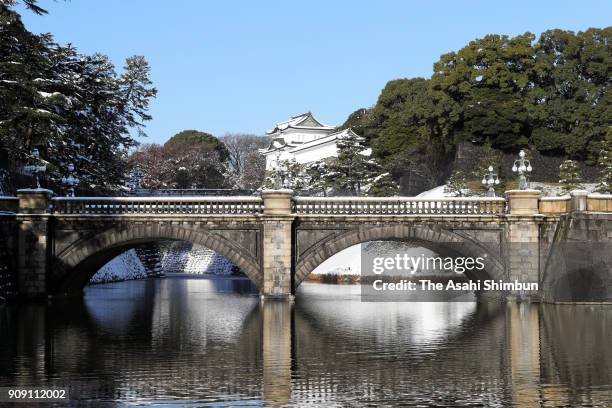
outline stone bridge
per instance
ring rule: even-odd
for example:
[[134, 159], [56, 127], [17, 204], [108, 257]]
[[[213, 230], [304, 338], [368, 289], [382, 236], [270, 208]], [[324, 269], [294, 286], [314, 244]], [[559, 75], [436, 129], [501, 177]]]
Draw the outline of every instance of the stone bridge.
[[[17, 197], [0, 197], [0, 229], [5, 239], [0, 245], [5, 252], [14, 254], [8, 262], [16, 272], [16, 285], [20, 294], [30, 297], [79, 293], [96, 271], [114, 257], [135, 245], [162, 240], [184, 240], [207, 247], [228, 258], [256, 284], [264, 297], [290, 297], [301, 282], [321, 263], [338, 252], [353, 245], [374, 240], [400, 240], [428, 248], [444, 256], [486, 256], [485, 268], [481, 275], [469, 277], [537, 282], [559, 281], [545, 276], [548, 255], [552, 243], [559, 239], [558, 225], [569, 225], [559, 221], [580, 213], [582, 218], [595, 217], [593, 222], [581, 225], [588, 230], [588, 241], [612, 242], [612, 196], [590, 195], [582, 191], [572, 192], [571, 196], [558, 198], [540, 198], [540, 192], [533, 190], [514, 190], [506, 192], [506, 198], [322, 197], [294, 197], [291, 190], [265, 190], [260, 197], [54, 197], [49, 190], [20, 190]], [[539, 297], [546, 297], [546, 288], [542, 288]]]

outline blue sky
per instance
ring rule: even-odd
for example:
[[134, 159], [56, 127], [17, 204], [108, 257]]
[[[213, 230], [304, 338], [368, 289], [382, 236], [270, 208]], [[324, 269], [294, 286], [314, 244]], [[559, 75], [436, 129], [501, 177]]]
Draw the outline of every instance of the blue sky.
[[152, 121], [147, 124], [148, 138], [142, 142], [163, 142], [182, 129], [196, 129], [220, 135], [229, 131], [262, 134], [276, 122], [310, 109], [324, 123], [341, 124], [354, 109], [373, 105], [386, 81], [401, 77], [430, 76], [433, 64], [442, 53], [458, 49], [471, 40], [493, 32], [514, 35], [529, 31], [537, 34], [549, 28], [578, 30], [609, 25], [612, 14], [612, 2], [608, 1], [437, 1], [233, 1], [72, 0], [67, 2], [39, 1], [50, 12], [45, 17], [22, 12], [26, 26], [33, 32], [51, 32], [59, 43], [71, 43], [84, 53], [100, 52], [109, 55], [119, 67], [129, 55], [144, 55], [151, 64], [153, 81], [159, 92], [151, 107]]

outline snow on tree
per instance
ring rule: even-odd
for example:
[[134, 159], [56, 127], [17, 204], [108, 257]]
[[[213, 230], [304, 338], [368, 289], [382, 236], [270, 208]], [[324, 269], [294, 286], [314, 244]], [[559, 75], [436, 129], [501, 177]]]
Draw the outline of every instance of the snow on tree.
[[[600, 167], [600, 176], [596, 191], [601, 193], [608, 194], [612, 194], [612, 138], [603, 142], [602, 143], [602, 148], [600, 151], [598, 163]], [[609, 131], [609, 135], [612, 135], [612, 131]]]
[[38, 148], [52, 180], [58, 181], [67, 174], [67, 163], [73, 163], [82, 182], [92, 188], [100, 190], [113, 189], [122, 183], [128, 149], [137, 145], [130, 132], [134, 130], [143, 135], [144, 122], [152, 118], [147, 114], [150, 99], [157, 95], [149, 79], [149, 65], [142, 56], [127, 58], [122, 74], [118, 74], [108, 57], [100, 54], [88, 55], [80, 54], [71, 46], [62, 46], [54, 42], [52, 36], [31, 34], [24, 26], [19, 15], [4, 4], [0, 3], [0, 143], [14, 160], [25, 163], [32, 159], [31, 152], [34, 147]]
[[568, 194], [570, 191], [583, 188], [582, 184], [582, 179], [580, 173], [580, 169], [577, 162], [573, 160], [565, 160], [559, 167], [559, 183], [562, 189], [559, 194], [562, 195]]
[[[347, 136], [337, 141], [338, 153], [337, 157], [331, 157], [304, 164], [298, 163], [294, 160], [281, 161], [279, 169], [283, 187], [290, 188], [302, 193], [325, 196], [330, 194], [384, 196], [397, 195], [399, 191], [399, 187], [388, 172], [370, 155], [364, 146], [362, 138], [350, 131]], [[266, 188], [273, 188], [275, 184], [275, 170], [268, 172], [265, 184]]]
[[399, 186], [392, 177], [390, 173], [382, 173], [369, 181], [369, 187], [367, 193], [368, 196], [394, 196], [399, 194]]
[[459, 170], [455, 170], [451, 175], [447, 181], [444, 189], [444, 193], [457, 197], [467, 196], [468, 189], [467, 188], [467, 179], [465, 173]]
[[267, 147], [269, 143], [269, 138], [265, 137], [248, 134], [227, 134], [220, 138], [228, 150], [229, 174], [229, 184], [241, 189], [256, 189], [262, 186], [265, 176], [265, 157], [258, 152], [258, 149]]
[[334, 191], [352, 195], [361, 195], [365, 183], [367, 179], [371, 178], [375, 166], [374, 162], [370, 160], [370, 156], [363, 154], [366, 147], [362, 144], [364, 139], [352, 132], [348, 132], [346, 136], [337, 141], [338, 154], [336, 158], [329, 162], [328, 171], [325, 175], [330, 186]]

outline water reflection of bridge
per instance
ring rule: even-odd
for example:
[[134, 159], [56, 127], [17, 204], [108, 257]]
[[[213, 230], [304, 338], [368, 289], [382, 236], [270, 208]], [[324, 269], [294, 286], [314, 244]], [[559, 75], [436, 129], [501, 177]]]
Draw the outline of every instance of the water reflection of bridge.
[[[542, 399], [568, 405], [577, 404], [576, 390], [593, 383], [609, 384], [612, 360], [607, 353], [606, 334], [601, 321], [612, 322], [612, 315], [603, 308], [587, 313], [589, 329], [602, 327], [590, 340], [564, 325], [577, 322], [572, 315], [576, 309], [553, 306], [537, 308], [526, 305], [467, 304], [456, 308], [448, 306], [448, 313], [430, 313], [442, 306], [406, 303], [380, 308], [380, 304], [363, 304], [355, 311], [355, 299], [308, 298], [293, 305], [286, 302], [262, 302], [256, 297], [217, 295], [205, 289], [208, 281], [185, 281], [184, 285], [166, 286], [165, 281], [150, 281], [124, 285], [124, 292], [113, 292], [114, 299], [105, 296], [87, 297], [80, 305], [73, 302], [57, 303], [47, 309], [40, 304], [20, 308], [18, 317], [8, 322], [4, 313], [0, 326], [10, 328], [14, 334], [10, 343], [1, 345], [1, 351], [18, 350], [12, 364], [19, 364], [20, 380], [29, 384], [65, 380], [71, 385], [73, 394], [95, 398], [165, 398], [169, 395], [181, 399], [209, 396], [210, 400], [263, 399], [267, 405], [329, 403], [335, 401], [375, 401], [383, 395], [405, 395], [409, 399], [422, 395], [439, 396], [439, 402], [453, 403], [450, 399], [471, 400], [477, 392], [482, 403], [488, 405], [504, 395], [520, 406], [531, 406]], [[415, 327], [414, 309], [446, 323], [433, 323], [428, 327]], [[601, 376], [595, 380], [592, 372], [576, 370], [576, 359], [594, 359], [593, 364]], [[453, 387], [458, 381], [448, 362], [463, 362], [462, 373], [470, 387]], [[592, 394], [590, 402], [596, 404], [606, 396]], [[602, 353], [593, 350], [593, 340]], [[549, 383], [565, 385], [550, 387]]]

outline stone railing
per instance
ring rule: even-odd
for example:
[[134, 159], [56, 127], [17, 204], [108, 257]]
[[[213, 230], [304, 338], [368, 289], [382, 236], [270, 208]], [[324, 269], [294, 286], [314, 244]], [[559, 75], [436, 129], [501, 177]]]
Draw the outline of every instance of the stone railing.
[[212, 215], [259, 214], [263, 212], [263, 200], [258, 197], [247, 197], [236, 196], [232, 197], [107, 197], [64, 197], [52, 199], [54, 213], [62, 215], [106, 215], [141, 214], [145, 215], [176, 214]]
[[544, 197], [540, 198], [539, 203], [539, 214], [552, 215], [567, 213], [571, 211], [571, 198], [568, 194], [567, 196], [555, 197]]
[[14, 213], [18, 211], [19, 203], [19, 201], [17, 197], [4, 196], [0, 196], [0, 213]]
[[506, 200], [500, 197], [490, 198], [481, 197], [475, 198], [439, 198], [397, 197], [296, 197], [294, 201], [294, 212], [298, 215], [500, 215], [506, 213]]
[[608, 194], [609, 195], [597, 194], [589, 194], [587, 197], [587, 211], [600, 212], [612, 212], [612, 195]]

